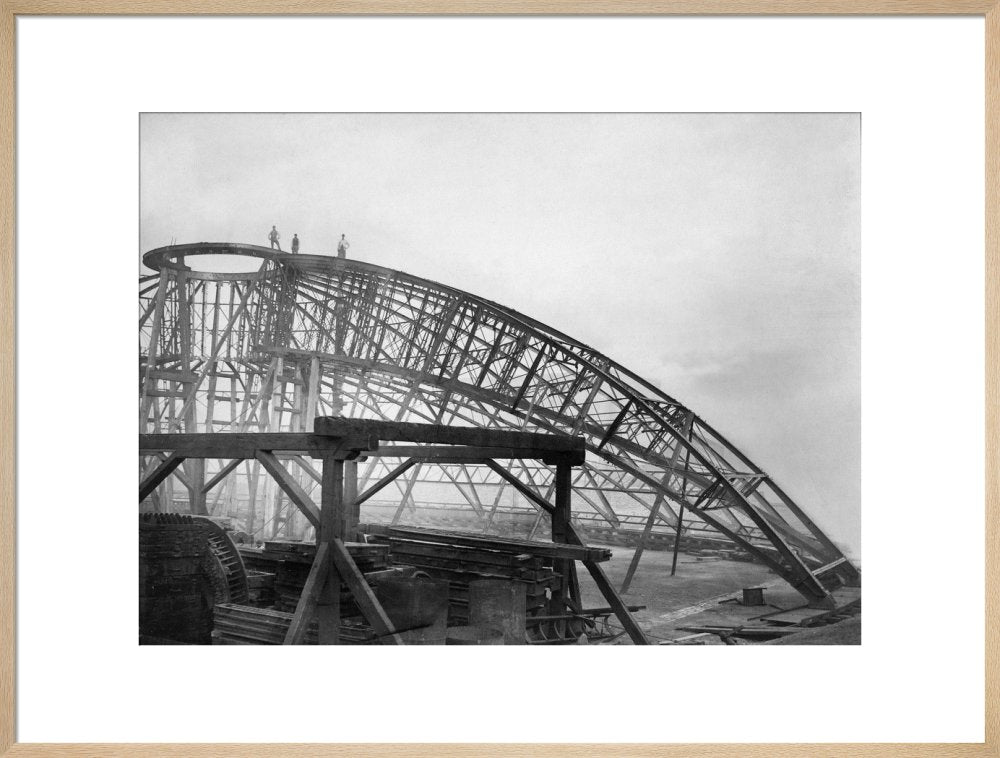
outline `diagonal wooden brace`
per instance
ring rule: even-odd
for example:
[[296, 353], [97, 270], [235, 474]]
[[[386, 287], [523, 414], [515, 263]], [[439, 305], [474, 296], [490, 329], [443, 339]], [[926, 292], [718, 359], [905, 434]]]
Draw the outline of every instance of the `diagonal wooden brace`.
[[273, 453], [265, 451], [257, 451], [255, 457], [259, 461], [296, 506], [300, 509], [313, 526], [318, 529], [320, 528], [320, 514], [319, 510], [299, 484], [290, 475]]
[[325, 585], [329, 572], [329, 565], [331, 556], [328, 543], [322, 543], [318, 547], [309, 573], [296, 607], [292, 621], [282, 644], [289, 645], [302, 644], [310, 623], [313, 619], [319, 596]]
[[521, 494], [540, 508], [551, 515], [556, 511], [555, 506], [547, 501], [529, 488], [524, 483], [493, 460], [488, 459], [484, 461], [488, 467], [509, 483]]
[[592, 561], [583, 561], [594, 581], [613, 610], [616, 616], [635, 645], [648, 645], [649, 641], [610, 582], [600, 565]]
[[227, 464], [200, 489], [203, 494], [208, 492], [224, 479], [242, 463], [242, 459], [237, 458], [232, 460]]
[[360, 610], [374, 630], [378, 638], [385, 643], [399, 645], [404, 644], [362, 573], [350, 555], [343, 541], [335, 538], [329, 543], [333, 561], [342, 579], [348, 586]]
[[169, 476], [176, 470], [185, 459], [184, 456], [174, 452], [145, 478], [140, 484], [139, 491], [139, 503], [144, 500]]

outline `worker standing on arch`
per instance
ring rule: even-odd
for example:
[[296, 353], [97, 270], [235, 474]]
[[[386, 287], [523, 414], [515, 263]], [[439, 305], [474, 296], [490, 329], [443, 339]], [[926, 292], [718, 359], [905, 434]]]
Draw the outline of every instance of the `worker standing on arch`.
[[346, 258], [347, 251], [350, 246], [346, 240], [346, 236], [343, 234], [338, 244], [337, 249], [338, 258]]
[[276, 248], [281, 251], [279, 240], [280, 236], [276, 229], [276, 226], [273, 225], [268, 237], [271, 244], [272, 249]]
[[291, 253], [296, 254], [299, 250], [299, 240], [296, 233], [294, 235], [291, 244]]

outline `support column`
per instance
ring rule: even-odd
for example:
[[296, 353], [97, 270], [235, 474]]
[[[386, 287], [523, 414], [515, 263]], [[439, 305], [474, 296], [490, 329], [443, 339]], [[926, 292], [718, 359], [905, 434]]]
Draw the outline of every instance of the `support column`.
[[246, 520], [246, 529], [248, 534], [253, 538], [255, 531], [258, 481], [260, 465], [256, 459], [252, 464], [248, 461], [246, 465], [247, 477], [248, 500]]
[[358, 491], [358, 465], [356, 460], [346, 460], [344, 464], [344, 510], [345, 516], [344, 520], [343, 537], [345, 542], [354, 542], [358, 540], [358, 525], [360, 518], [360, 505], [357, 501]]
[[189, 494], [190, 510], [192, 514], [199, 515], [208, 515], [206, 499], [206, 494], [202, 491], [205, 481], [205, 463], [204, 459], [188, 460], [185, 473], [188, 478], [190, 485], [188, 488]]
[[[191, 320], [191, 310], [188, 298], [187, 273], [190, 269], [185, 266], [183, 257], [179, 257], [178, 262], [180, 267], [176, 277], [176, 290], [180, 339], [181, 367], [186, 376], [191, 374], [190, 357], [192, 353]], [[200, 458], [187, 460], [183, 468], [188, 482], [189, 503], [190, 513], [197, 515], [207, 515], [206, 498], [203, 489], [205, 482], [205, 460]], [[185, 432], [192, 433], [198, 432], [197, 423], [197, 404], [187, 400], [195, 391], [195, 384], [190, 381], [184, 381], [179, 384], [182, 389], [184, 415], [182, 421]]]
[[[569, 464], [560, 463], [556, 465], [555, 480], [555, 494], [554, 511], [551, 517], [552, 541], [564, 544], [570, 542], [571, 499], [572, 487], [571, 477], [572, 469]], [[575, 562], [571, 560], [555, 560], [555, 567], [562, 577], [561, 587], [557, 594], [559, 601], [567, 601], [570, 606], [579, 605], [580, 593], [575, 568]], [[557, 608], [558, 612], [563, 612], [564, 608]]]
[[155, 431], [157, 425], [149, 426], [149, 416], [153, 398], [149, 393], [156, 387], [156, 381], [151, 377], [157, 366], [163, 311], [168, 280], [167, 269], [161, 271], [154, 302], [151, 324], [151, 335], [147, 353], [147, 359], [140, 404], [140, 432]]
[[313, 429], [319, 395], [319, 391], [322, 374], [322, 370], [320, 362], [317, 356], [312, 356], [310, 360], [308, 372], [304, 414], [303, 420], [303, 431], [311, 432]]
[[[344, 502], [344, 461], [331, 457], [323, 458], [320, 527], [318, 537], [318, 550], [326, 543], [331, 551], [333, 540], [342, 538]], [[318, 635], [319, 644], [339, 644], [340, 610], [340, 594], [341, 578], [335, 562], [330, 560], [326, 581], [317, 603]]]
[[[298, 381], [296, 385], [296, 407], [299, 411], [295, 424], [298, 432], [312, 432], [318, 398], [320, 367], [318, 356], [312, 356], [307, 364], [299, 362], [297, 370]], [[286, 523], [286, 534], [289, 539], [302, 539], [309, 525], [304, 520], [298, 509], [290, 505]], [[311, 488], [310, 479], [300, 461], [297, 465], [298, 472], [297, 479], [302, 489]]]
[[[277, 355], [274, 360], [274, 371], [268, 407], [269, 412], [266, 431], [281, 432], [285, 401], [284, 360], [281, 355]], [[282, 505], [282, 494], [280, 488], [272, 485], [270, 476], [264, 479], [263, 497], [262, 499], [264, 512], [263, 517], [265, 523], [270, 517], [272, 530], [276, 535], [275, 527], [280, 526], [279, 521]]]

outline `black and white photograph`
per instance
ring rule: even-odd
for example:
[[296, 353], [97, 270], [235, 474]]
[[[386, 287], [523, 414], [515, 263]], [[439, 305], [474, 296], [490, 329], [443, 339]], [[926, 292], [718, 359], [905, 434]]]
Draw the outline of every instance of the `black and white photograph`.
[[139, 114], [139, 645], [623, 645], [627, 646], [861, 645], [861, 114], [852, 113], [149, 113]]

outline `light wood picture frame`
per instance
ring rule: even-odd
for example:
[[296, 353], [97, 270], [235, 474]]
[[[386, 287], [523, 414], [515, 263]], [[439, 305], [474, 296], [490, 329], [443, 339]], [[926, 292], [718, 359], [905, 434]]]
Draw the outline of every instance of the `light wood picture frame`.
[[[679, 0], [513, 0], [507, 3], [484, 0], [303, 0], [290, 6], [276, 0], [147, 0], [139, 4], [125, 0], [0, 0], [0, 109], [0, 353], [0, 641], [0, 755], [205, 756], [285, 755], [308, 756], [572, 756], [915, 756], [1000, 756], [1000, 714], [998, 700], [1000, 654], [1000, 561], [997, 492], [1000, 421], [998, 417], [1000, 341], [996, 324], [1000, 301], [1000, 15], [1000, 0]], [[986, 601], [985, 742], [976, 744], [438, 744], [29, 744], [16, 741], [15, 579], [15, 312], [15, 136], [16, 18], [29, 15], [277, 15], [294, 14], [351, 15], [845, 15], [972, 15], [985, 17], [986, 208], [986, 460]]]

